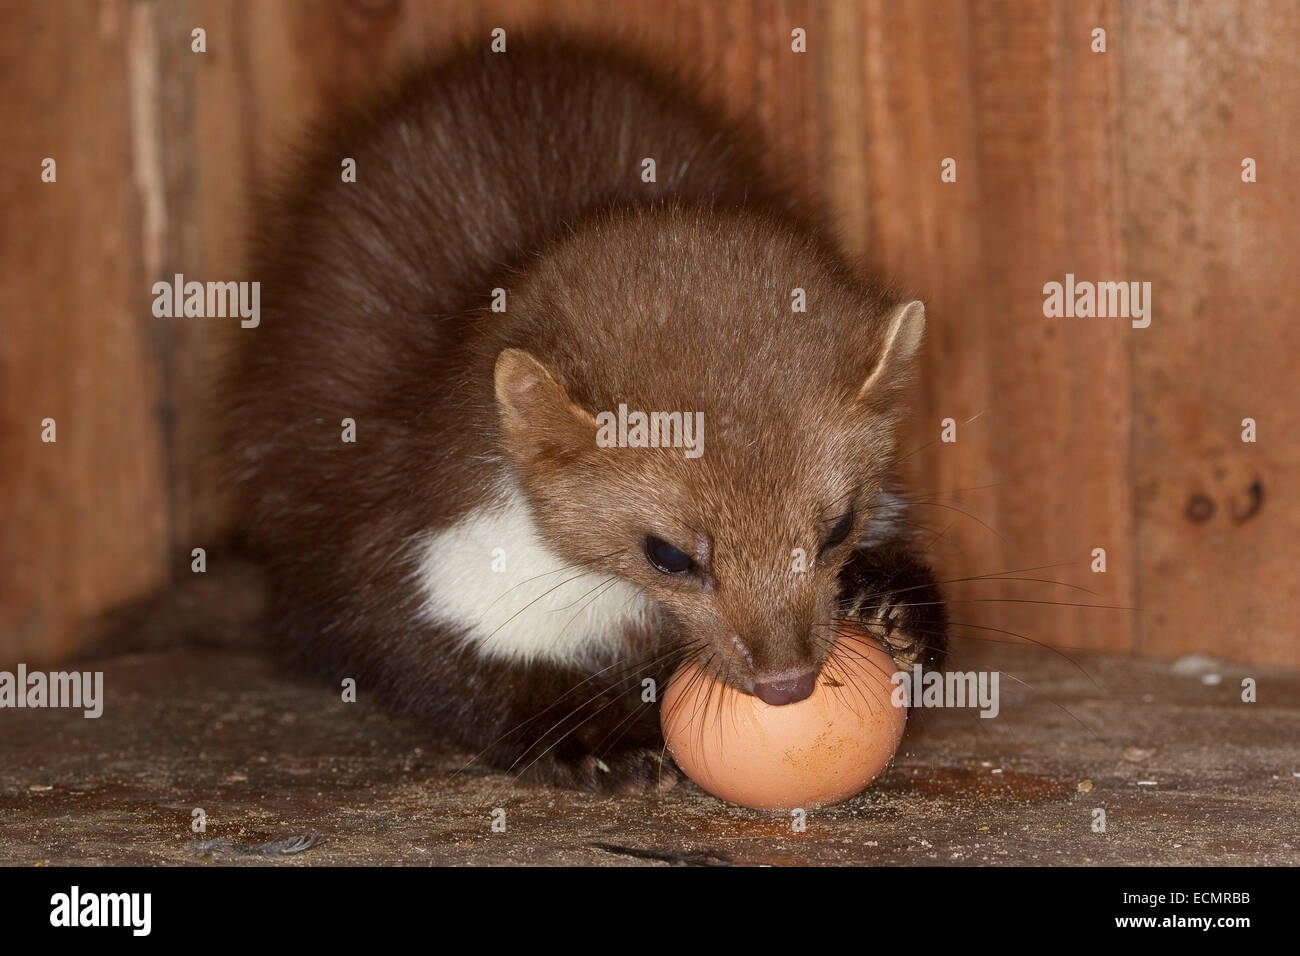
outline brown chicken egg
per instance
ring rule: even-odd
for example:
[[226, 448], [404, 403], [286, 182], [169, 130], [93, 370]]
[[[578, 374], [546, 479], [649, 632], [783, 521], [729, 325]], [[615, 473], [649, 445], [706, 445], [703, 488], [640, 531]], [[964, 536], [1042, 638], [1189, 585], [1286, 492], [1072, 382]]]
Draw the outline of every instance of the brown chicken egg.
[[841, 624], [832, 655], [824, 665], [811, 697], [777, 707], [710, 677], [694, 664], [683, 665], [673, 676], [662, 698], [661, 723], [668, 749], [681, 769], [702, 788], [725, 801], [757, 809], [806, 809], [834, 804], [853, 796], [870, 784], [891, 759], [903, 735], [907, 710], [891, 702], [891, 677], [897, 669], [889, 654], [860, 631]]

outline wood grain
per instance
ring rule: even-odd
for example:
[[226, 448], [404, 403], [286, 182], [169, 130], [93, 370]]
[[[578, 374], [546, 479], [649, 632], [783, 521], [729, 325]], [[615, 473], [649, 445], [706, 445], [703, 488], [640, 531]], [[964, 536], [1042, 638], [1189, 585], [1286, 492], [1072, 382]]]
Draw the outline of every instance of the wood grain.
[[[1153, 283], [1158, 310], [1150, 328], [1133, 337], [1132, 386], [1136, 404], [1132, 452], [1137, 501], [1142, 626], [1139, 650], [1158, 657], [1194, 650], [1260, 663], [1300, 662], [1296, 623], [1300, 610], [1300, 577], [1296, 573], [1300, 520], [1295, 494], [1300, 466], [1300, 411], [1296, 399], [1300, 352], [1294, 305], [1300, 300], [1300, 185], [1290, 170], [1300, 138], [1300, 8], [1287, 2], [1233, 6], [1188, 4], [1157, 8], [1124, 6], [1125, 89], [1120, 111], [1134, 147], [1126, 151], [1122, 185], [1126, 193], [1129, 272]], [[1258, 442], [1243, 444], [1241, 421], [1249, 416], [1258, 422]], [[1242, 158], [1257, 160], [1258, 182], [1242, 183]], [[1259, 482], [1263, 501], [1253, 511], [1250, 485]], [[1214, 509], [1200, 522], [1195, 498]]]
[[[898, 6], [882, 3], [870, 8], [864, 84], [868, 93], [870, 258], [927, 299], [931, 324], [924, 387], [912, 438], [919, 491], [932, 493], [916, 511], [935, 530], [938, 555], [953, 579], [993, 574], [1037, 580], [964, 582], [952, 585], [957, 657], [975, 641], [1018, 639], [1006, 631], [1059, 646], [1125, 651], [1135, 643], [1130, 612], [1020, 603], [1034, 601], [1131, 605], [1134, 564], [1126, 423], [1130, 416], [1126, 358], [1131, 332], [1125, 323], [1044, 319], [1042, 286], [1070, 272], [1095, 279], [1117, 277], [1123, 255], [1113, 182], [1118, 148], [1114, 112], [1118, 66], [1113, 56], [1088, 54], [1089, 31], [1108, 11], [1088, 6], [926, 4]], [[1097, 546], [1107, 549], [1108, 573], [1090, 574], [1089, 554]], [[957, 162], [957, 182], [942, 183], [939, 164], [949, 156]], [[951, 418], [958, 425], [955, 443], [939, 442], [941, 421]], [[1095, 594], [1045, 583], [1060, 580]]]
[[[126, 66], [132, 27], [128, 3], [10, 6], [0, 38], [5, 90], [0, 125], [6, 132], [1, 183], [4, 220], [0, 264], [0, 463], [0, 629], [5, 659], [41, 660], [64, 650], [82, 616], [156, 585], [164, 578], [169, 494], [158, 413], [160, 378], [158, 355], [153, 350], [140, 254], [141, 215], [134, 155], [131, 90]], [[42, 158], [56, 159], [57, 182], [40, 181]], [[57, 442], [41, 442], [41, 420], [56, 420]]]

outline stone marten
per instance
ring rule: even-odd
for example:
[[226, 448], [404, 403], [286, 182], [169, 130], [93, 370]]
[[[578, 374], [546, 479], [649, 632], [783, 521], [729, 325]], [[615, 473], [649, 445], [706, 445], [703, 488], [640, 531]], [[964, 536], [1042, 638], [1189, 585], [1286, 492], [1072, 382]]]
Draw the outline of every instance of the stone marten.
[[526, 779], [599, 790], [653, 787], [676, 778], [662, 751], [654, 691], [688, 655], [713, 675], [776, 705], [810, 694], [841, 616], [869, 620], [900, 662], [933, 661], [944, 646], [944, 609], [931, 573], [912, 541], [903, 500], [895, 490], [901, 398], [923, 336], [925, 308], [855, 274], [804, 204], [766, 170], [755, 136], [704, 102], [692, 87], [615, 50], [566, 41], [512, 42], [507, 53], [467, 52], [412, 71], [388, 93], [329, 128], [269, 207], [254, 265], [262, 296], [261, 326], [240, 333], [249, 355], [231, 386], [230, 447], [245, 542], [269, 576], [268, 634], [286, 658], [426, 720], [439, 736]]

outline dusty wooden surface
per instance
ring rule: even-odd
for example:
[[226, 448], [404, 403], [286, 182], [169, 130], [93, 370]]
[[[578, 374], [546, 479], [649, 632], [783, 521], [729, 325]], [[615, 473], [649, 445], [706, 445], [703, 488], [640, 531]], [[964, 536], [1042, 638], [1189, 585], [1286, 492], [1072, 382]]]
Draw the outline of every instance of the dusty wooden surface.
[[[1294, 496], [1300, 414], [1293, 399], [1300, 349], [1293, 311], [1300, 294], [1300, 182], [1288, 171], [1300, 134], [1300, 9], [1290, 2], [862, 2], [514, 0], [510, 2], [355, 0], [7, 2], [0, 51], [5, 77], [0, 288], [0, 660], [37, 659], [68, 648], [78, 618], [164, 581], [173, 555], [213, 544], [225, 522], [208, 380], [229, 360], [231, 337], [205, 321], [152, 318], [150, 284], [177, 271], [202, 280], [248, 279], [243, 238], [254, 222], [253, 191], [284, 167], [305, 124], [376, 85], [398, 63], [458, 39], [542, 26], [624, 37], [707, 67], [734, 110], [761, 123], [774, 156], [818, 192], [850, 251], [929, 302], [930, 336], [909, 449], [921, 511], [942, 567], [956, 577], [1047, 565], [1107, 603], [1140, 609], [1111, 615], [1014, 601], [1061, 598], [1058, 592], [1007, 583], [953, 610], [967, 634], [997, 626], [1061, 646], [1171, 656], [1193, 649], [1297, 667], [1299, 505]], [[1041, 286], [1069, 272], [1088, 280], [1152, 281], [1155, 319], [1147, 330], [1114, 319], [1044, 319]], [[40, 420], [58, 419], [59, 444], [40, 444]], [[1107, 548], [1108, 574], [1087, 572], [1092, 548]], [[960, 423], [956, 445], [935, 442], [946, 417]], [[39, 182], [42, 157], [58, 159], [58, 183]], [[1242, 418], [1258, 421], [1258, 444], [1240, 442]], [[790, 52], [792, 28], [808, 30], [808, 53]], [[1259, 182], [1241, 183], [1240, 160], [1256, 159]], [[1106, 28], [1108, 52], [1090, 53], [1091, 30]], [[956, 158], [957, 182], [940, 183], [939, 163]], [[189, 51], [194, 27], [207, 30], [207, 53]]]
[[[274, 679], [258, 658], [192, 654], [131, 657], [89, 665], [105, 670], [106, 705], [101, 719], [54, 710], [9, 712], [0, 741], [0, 864], [597, 864], [1192, 864], [1300, 864], [1300, 674], [1208, 663], [1190, 668], [1088, 655], [1075, 666], [1043, 651], [998, 647], [983, 652], [982, 663], [1004, 673], [1001, 714], [992, 720], [957, 711], [929, 711], [911, 726], [895, 763], [871, 790], [839, 807], [808, 813], [806, 832], [793, 833], [790, 816], [726, 806], [686, 783], [665, 794], [611, 798], [523, 785], [474, 766], [460, 774], [470, 755], [446, 751], [410, 722], [392, 719], [363, 704], [342, 705], [331, 687]], [[252, 849], [310, 835], [317, 841], [309, 850], [289, 855]], [[1257, 679], [1259, 703], [1240, 702], [1241, 677]], [[195, 807], [206, 812], [206, 833], [189, 829]], [[492, 832], [492, 813], [505, 810], [506, 832]], [[1093, 831], [1096, 808], [1106, 811], [1106, 832]]]

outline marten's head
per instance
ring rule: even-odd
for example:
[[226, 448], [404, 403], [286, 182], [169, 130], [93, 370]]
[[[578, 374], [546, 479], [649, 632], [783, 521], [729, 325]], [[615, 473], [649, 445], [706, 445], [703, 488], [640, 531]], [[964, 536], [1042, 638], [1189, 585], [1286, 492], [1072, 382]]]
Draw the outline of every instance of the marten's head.
[[654, 599], [671, 636], [691, 647], [714, 675], [777, 705], [808, 697], [832, 642], [840, 572], [856, 545], [889, 519], [879, 503], [896, 461], [900, 395], [923, 335], [922, 303], [893, 300], [854, 277], [835, 257], [795, 229], [746, 213], [660, 209], [619, 214], [588, 224], [535, 259], [512, 290], [493, 369], [500, 443], [541, 535], [568, 562], [621, 580]]

